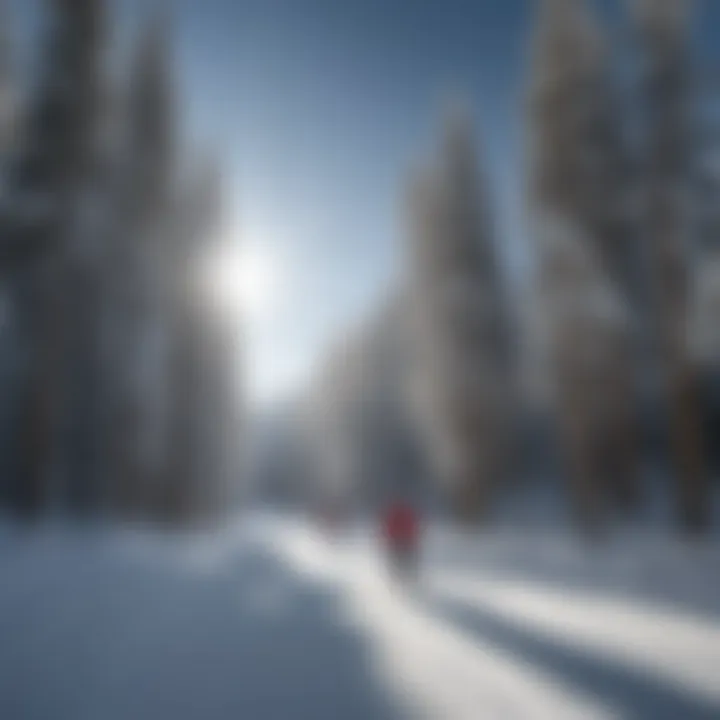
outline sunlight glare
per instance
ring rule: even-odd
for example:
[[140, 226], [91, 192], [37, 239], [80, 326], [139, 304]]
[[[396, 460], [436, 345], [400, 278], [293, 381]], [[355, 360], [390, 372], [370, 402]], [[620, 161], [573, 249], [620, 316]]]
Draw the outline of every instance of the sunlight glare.
[[212, 259], [210, 270], [210, 287], [214, 302], [225, 311], [235, 315], [242, 320], [251, 322], [264, 321], [278, 299], [280, 284], [279, 264], [273, 252], [266, 246], [259, 243], [246, 243], [240, 246], [227, 246]]

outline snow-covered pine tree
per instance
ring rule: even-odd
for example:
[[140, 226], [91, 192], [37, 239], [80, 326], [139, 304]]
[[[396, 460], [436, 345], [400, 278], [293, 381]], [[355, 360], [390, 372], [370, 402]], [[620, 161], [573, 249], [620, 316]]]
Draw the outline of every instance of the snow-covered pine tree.
[[689, 36], [692, 2], [688, 0], [633, 0], [632, 5], [636, 24], [642, 75], [637, 95], [643, 121], [643, 187], [645, 198], [643, 231], [649, 268], [651, 317], [660, 370], [662, 393], [668, 410], [670, 444], [673, 453], [677, 486], [677, 506], [680, 525], [687, 532], [701, 532], [709, 523], [710, 506], [709, 485], [703, 445], [697, 366], [689, 351], [688, 330], [690, 319], [690, 260], [689, 205], [693, 131], [691, 114], [693, 71], [689, 48]]
[[52, 0], [46, 4], [47, 25], [39, 77], [23, 121], [23, 144], [11, 179], [16, 207], [23, 209], [23, 238], [29, 245], [40, 247], [42, 253], [23, 288], [23, 313], [28, 335], [29, 352], [26, 413], [20, 451], [24, 457], [24, 465], [19, 483], [18, 503], [24, 512], [37, 512], [47, 501], [51, 492], [61, 494], [67, 477], [68, 445], [73, 414], [70, 404], [73, 389], [67, 384], [70, 372], [68, 328], [74, 303], [70, 302], [71, 274], [69, 270], [83, 207], [83, 199], [89, 175], [95, 167], [99, 74], [103, 4], [100, 0]]
[[[530, 178], [529, 185], [532, 224], [538, 239], [538, 281], [544, 324], [547, 370], [559, 421], [561, 443], [568, 461], [570, 493], [577, 516], [586, 526], [599, 523], [606, 498], [614, 496], [626, 505], [635, 500], [634, 452], [635, 446], [631, 421], [633, 390], [631, 339], [627, 323], [635, 267], [623, 205], [619, 170], [622, 166], [621, 135], [613, 113], [609, 70], [598, 25], [584, 0], [544, 0], [540, 3], [532, 59], [529, 95]], [[574, 334], [579, 333], [587, 340], [581, 343]]]
[[512, 440], [514, 398], [506, 311], [501, 273], [496, 256], [490, 207], [478, 168], [470, 118], [463, 111], [450, 114], [440, 155], [430, 170], [419, 176], [410, 197], [410, 303], [414, 312], [414, 330], [417, 346], [417, 400], [437, 471], [458, 516], [472, 521], [487, 514], [493, 495], [509, 470], [509, 450]]
[[[173, 83], [169, 20], [164, 14], [158, 13], [149, 23], [142, 34], [135, 50], [129, 97], [128, 128], [128, 145], [130, 172], [127, 191], [134, 218], [138, 224], [152, 224], [164, 211], [171, 200], [176, 166], [176, 148], [175, 95]], [[158, 235], [154, 242], [159, 243], [161, 239]]]
[[107, 43], [104, 0], [88, 6], [85, 15], [77, 20], [86, 26], [82, 33], [86, 47], [82, 62], [87, 64], [87, 105], [85, 125], [86, 162], [79, 190], [68, 255], [67, 284], [68, 323], [66, 396], [64, 413], [67, 427], [66, 476], [63, 490], [64, 500], [71, 512], [83, 514], [99, 511], [103, 493], [100, 458], [102, 385], [101, 338], [103, 317], [101, 313], [102, 281], [102, 260], [109, 235], [108, 231], [110, 219], [108, 215], [106, 126], [110, 119], [108, 115], [108, 79], [105, 66]]
[[162, 368], [166, 361], [168, 313], [168, 246], [173, 227], [175, 168], [175, 117], [166, 19], [159, 14], [145, 29], [135, 49], [128, 96], [123, 160], [119, 168], [119, 230], [115, 235], [110, 264], [113, 312], [116, 318], [115, 356], [109, 359], [115, 369], [109, 378], [113, 383], [113, 409], [107, 429], [113, 479], [115, 503], [122, 514], [145, 514], [157, 492], [150, 487], [162, 482], [167, 469], [162, 440], [163, 385], [158, 378], [167, 372]]
[[701, 377], [706, 445], [709, 451], [710, 473], [714, 474], [720, 466], [720, 327], [717, 322], [720, 302], [720, 73], [717, 67], [704, 71], [698, 79], [697, 118], [696, 138], [694, 144], [692, 210], [694, 231], [698, 234], [694, 244], [690, 308], [690, 350], [693, 358], [700, 368]]
[[12, 498], [12, 485], [16, 475], [16, 432], [18, 405], [17, 388], [21, 362], [14, 290], [17, 278], [2, 252], [11, 242], [12, 223], [10, 199], [7, 190], [8, 165], [14, 148], [12, 131], [15, 108], [15, 93], [10, 40], [8, 34], [5, 2], [0, 4], [0, 259], [0, 268], [2, 272], [2, 288], [0, 292], [0, 411], [0, 506], [10, 505]]

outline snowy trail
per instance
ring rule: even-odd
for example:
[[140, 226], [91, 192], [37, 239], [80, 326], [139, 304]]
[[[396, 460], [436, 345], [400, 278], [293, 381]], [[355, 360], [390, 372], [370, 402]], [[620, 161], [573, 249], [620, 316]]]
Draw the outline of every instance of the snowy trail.
[[553, 590], [536, 582], [503, 580], [484, 570], [453, 572], [435, 565], [414, 593], [398, 592], [388, 584], [370, 542], [332, 544], [302, 523], [263, 519], [202, 537], [163, 537], [131, 532], [59, 530], [19, 539], [4, 533], [0, 545], [0, 717], [4, 720], [217, 720], [234, 717], [252, 720], [400, 720], [407, 717], [446, 720], [506, 719], [713, 718], [720, 716], [720, 647], [717, 622], [587, 593]]
[[367, 635], [373, 639], [377, 661], [413, 709], [413, 717], [446, 718], [454, 720], [470, 720], [474, 718], [556, 718], [560, 720], [575, 718], [607, 718], [620, 716], [544, 676], [527, 663], [469, 640], [464, 633], [433, 617], [414, 598], [393, 591], [385, 581], [379, 568], [366, 556], [358, 557], [329, 549], [315, 538], [307, 537], [300, 541], [297, 536], [287, 540], [286, 551], [306, 570], [325, 577], [334, 577], [345, 585], [348, 612]]
[[549, 718], [553, 717], [720, 718], [720, 623], [627, 600], [621, 601], [572, 590], [552, 590], [537, 583], [510, 581], [480, 572], [449, 572], [437, 567], [426, 568], [422, 584], [408, 599], [390, 591], [367, 543], [329, 550], [321, 541], [306, 539], [305, 546], [295, 538], [285, 544], [297, 561], [316, 571], [325, 563], [324, 570], [344, 579], [355, 611], [395, 677], [402, 676], [411, 687], [410, 695], [428, 708], [435, 708], [434, 717], [473, 718], [481, 706], [485, 717]]

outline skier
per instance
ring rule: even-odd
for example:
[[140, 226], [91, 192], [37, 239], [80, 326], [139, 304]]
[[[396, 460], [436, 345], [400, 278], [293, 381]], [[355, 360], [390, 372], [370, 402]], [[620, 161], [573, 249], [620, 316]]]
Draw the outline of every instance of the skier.
[[390, 503], [384, 514], [382, 526], [383, 543], [388, 557], [391, 573], [397, 578], [403, 581], [416, 577], [417, 572], [419, 549], [419, 518], [413, 506], [407, 501], [398, 499]]

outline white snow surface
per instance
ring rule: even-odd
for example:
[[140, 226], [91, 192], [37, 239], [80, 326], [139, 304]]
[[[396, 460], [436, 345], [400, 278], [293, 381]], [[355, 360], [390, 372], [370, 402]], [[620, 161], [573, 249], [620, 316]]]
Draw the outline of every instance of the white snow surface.
[[173, 720], [258, 719], [338, 720], [564, 718], [720, 718], [720, 544], [717, 537], [691, 544], [654, 532], [624, 533], [590, 547], [563, 530], [459, 533], [437, 524], [426, 532], [421, 576], [412, 587], [399, 587], [388, 580], [371, 526], [363, 523], [332, 538], [304, 519], [254, 514], [213, 532], [188, 535], [105, 527], [72, 527], [57, 523], [30, 530], [0, 522], [0, 717], [4, 720]]

